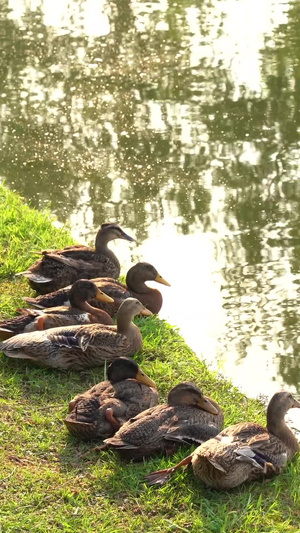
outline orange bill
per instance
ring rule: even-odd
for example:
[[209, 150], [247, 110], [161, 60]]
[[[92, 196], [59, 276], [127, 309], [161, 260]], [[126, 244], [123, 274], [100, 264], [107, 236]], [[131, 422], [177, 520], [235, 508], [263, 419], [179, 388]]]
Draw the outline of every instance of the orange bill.
[[169, 282], [164, 279], [163, 277], [158, 274], [157, 275], [155, 279], [156, 282], [163, 284], [167, 286], [171, 286]]
[[155, 387], [156, 389], [156, 383], [152, 380], [139, 368], [139, 369], [135, 377], [136, 380], [143, 384], [148, 386], [149, 387]]
[[103, 292], [99, 289], [98, 288], [96, 296], [96, 300], [105, 302], [110, 303], [114, 302], [114, 300], [109, 296]]

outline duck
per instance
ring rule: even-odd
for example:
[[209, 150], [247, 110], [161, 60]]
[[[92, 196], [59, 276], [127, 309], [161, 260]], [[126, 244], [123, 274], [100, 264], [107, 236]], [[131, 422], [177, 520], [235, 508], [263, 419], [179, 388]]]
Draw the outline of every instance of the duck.
[[87, 391], [76, 396], [69, 404], [69, 413], [64, 421], [70, 433], [74, 436], [83, 440], [102, 439], [110, 437], [129, 419], [144, 410], [157, 405], [158, 401], [158, 394], [155, 382], [150, 379], [133, 359], [118, 356], [107, 368], [107, 380], [97, 384]]
[[[146, 307], [154, 314], [157, 314], [161, 309], [163, 301], [161, 293], [157, 290], [146, 285], [145, 281], [153, 281], [170, 287], [170, 283], [163, 278], [158, 272], [154, 266], [146, 262], [139, 262], [128, 270], [126, 277], [126, 286], [112, 278], [97, 278], [93, 280], [97, 287], [110, 296], [115, 300], [111, 303], [107, 303], [103, 301], [93, 302], [93, 305], [102, 309], [107, 312], [110, 316], [115, 316], [122, 301], [129, 297], [137, 298]], [[40, 308], [49, 307], [68, 304], [69, 296], [70, 286], [63, 288], [46, 295], [41, 295], [35, 298], [28, 297], [24, 299], [27, 304]]]
[[170, 390], [167, 402], [142, 412], [128, 421], [117, 431], [113, 437], [104, 440], [105, 446], [111, 448], [121, 454], [124, 458], [139, 461], [156, 453], [172, 454], [183, 444], [198, 443], [203, 442], [218, 433], [223, 426], [224, 416], [221, 408], [215, 401], [204, 396], [200, 388], [191, 382], [181, 382]]
[[19, 273], [16, 275], [22, 275], [28, 278], [30, 286], [40, 294], [46, 294], [66, 286], [73, 283], [77, 280], [83, 278], [91, 279], [96, 277], [109, 276], [116, 279], [120, 274], [120, 264], [116, 256], [107, 246], [108, 242], [115, 239], [124, 239], [130, 242], [135, 240], [123, 231], [118, 224], [108, 223], [103, 223], [97, 233], [95, 241], [95, 249], [80, 245], [69, 246], [59, 250], [45, 250], [41, 252], [43, 257], [30, 266], [27, 270]]
[[196, 448], [194, 452], [175, 466], [167, 469], [151, 473], [146, 478], [149, 485], [157, 484], [161, 485], [165, 484], [173, 473], [181, 467], [191, 464], [195, 477], [211, 488], [222, 490], [227, 490], [235, 488], [243, 483], [269, 478], [280, 473], [282, 469], [293, 457], [299, 450], [299, 444], [296, 438], [284, 421], [285, 414], [292, 408], [300, 408], [300, 404], [289, 391], [281, 391], [274, 394], [269, 403], [267, 410], [267, 426], [265, 427], [253, 422], [241, 422], [228, 427], [213, 438]]
[[75, 282], [71, 288], [69, 294], [69, 306], [59, 306], [41, 310], [25, 309], [19, 309], [20, 316], [5, 320], [0, 323], [0, 338], [7, 339], [17, 334], [63, 326], [79, 324], [99, 323], [104, 324], [113, 324], [113, 321], [109, 314], [102, 310], [92, 306], [88, 302], [94, 299], [106, 302], [113, 302], [113, 299], [101, 291], [93, 281], [81, 279]]
[[0, 343], [0, 349], [7, 357], [26, 359], [30, 360], [40, 365], [52, 368], [80, 370], [104, 365], [121, 356], [132, 356], [142, 348], [142, 336], [137, 326], [131, 322], [133, 318], [138, 313], [148, 316], [152, 315], [137, 299], [129, 298], [121, 304], [117, 314], [117, 325], [89, 324], [60, 327], [50, 329], [19, 334]]

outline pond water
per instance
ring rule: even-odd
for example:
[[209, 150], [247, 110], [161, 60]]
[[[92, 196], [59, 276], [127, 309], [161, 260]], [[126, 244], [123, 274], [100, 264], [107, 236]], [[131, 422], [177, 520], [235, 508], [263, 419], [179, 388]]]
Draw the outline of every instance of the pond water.
[[0, 84], [1, 141], [0, 175], [7, 185], [21, 194], [37, 208], [49, 206], [60, 222], [70, 224], [74, 236], [82, 242], [91, 242], [101, 222], [116, 221], [137, 239], [135, 246], [120, 242], [113, 245], [126, 271], [133, 262], [146, 259], [173, 285], [171, 289], [163, 288], [164, 306], [161, 315], [180, 327], [181, 332], [193, 349], [251, 395], [270, 394], [283, 387], [300, 393], [300, 338], [298, 334], [300, 307], [300, 180], [300, 2], [272, 0], [163, 0], [144, 2], [136, 0], [0, 0], [1, 69]]

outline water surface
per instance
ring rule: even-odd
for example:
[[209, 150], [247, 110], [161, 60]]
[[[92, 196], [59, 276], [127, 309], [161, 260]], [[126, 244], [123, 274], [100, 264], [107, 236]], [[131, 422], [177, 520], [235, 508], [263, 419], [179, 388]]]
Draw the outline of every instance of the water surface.
[[299, 167], [300, 163], [300, 6], [299, 2], [271, 0], [194, 0], [142, 2], [134, 0], [103, 1], [95, 0], [1, 0], [0, 5], [0, 33], [1, 37], [0, 76], [1, 149], [0, 172], [7, 185], [21, 194], [37, 208], [49, 206], [60, 222], [70, 224], [74, 235], [79, 241], [91, 242], [99, 225], [105, 221], [116, 221], [137, 239], [137, 246], [121, 242], [114, 245], [125, 271], [137, 260], [150, 261], [171, 284], [173, 289], [163, 288], [165, 302], [161, 315], [180, 327], [182, 333], [191, 346], [251, 395], [270, 394], [281, 387], [300, 392], [299, 325], [300, 197]]

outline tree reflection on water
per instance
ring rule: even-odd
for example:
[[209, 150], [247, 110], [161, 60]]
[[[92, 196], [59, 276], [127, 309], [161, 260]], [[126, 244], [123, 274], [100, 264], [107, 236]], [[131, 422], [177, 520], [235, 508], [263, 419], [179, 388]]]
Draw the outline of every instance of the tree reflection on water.
[[89, 239], [102, 221], [117, 220], [121, 226], [135, 229], [138, 242], [148, 239], [150, 223], [158, 224], [171, 214], [178, 233], [185, 235], [198, 231], [216, 234], [216, 256], [223, 279], [222, 296], [226, 317], [226, 335], [220, 341], [220, 351], [229, 352], [235, 347], [238, 363], [244, 359], [253, 337], [258, 337], [265, 352], [275, 342], [271, 356], [277, 361], [278, 380], [298, 388], [299, 366], [297, 331], [299, 301], [300, 187], [298, 178], [299, 160], [299, 115], [300, 7], [298, 3], [272, 4], [261, 24], [261, 51], [249, 40], [249, 73], [242, 59], [245, 52], [234, 31], [227, 30], [243, 24], [232, 12], [232, 2], [198, 1], [143, 3], [126, 1], [104, 2], [92, 18], [87, 1], [70, 1], [65, 12], [57, 5], [57, 22], [49, 21], [49, 1], [45, 0], [34, 10], [19, 2], [19, 12], [10, 10], [7, 1], [0, 0], [2, 51], [0, 59], [1, 145], [0, 163], [5, 182], [39, 208], [49, 205], [60, 221], [70, 221], [70, 214], [77, 215], [75, 225], [83, 227]]

